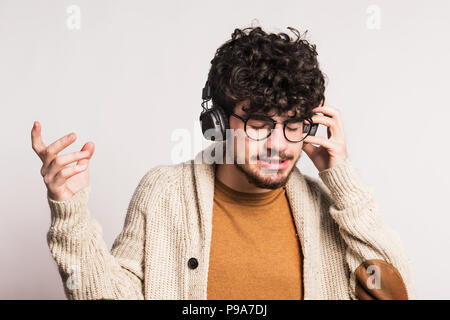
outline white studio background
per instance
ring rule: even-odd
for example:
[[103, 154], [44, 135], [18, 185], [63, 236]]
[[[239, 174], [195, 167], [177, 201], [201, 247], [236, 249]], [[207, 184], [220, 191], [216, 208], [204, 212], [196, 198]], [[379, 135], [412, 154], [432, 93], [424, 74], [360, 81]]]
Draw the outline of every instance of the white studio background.
[[[235, 28], [249, 27], [256, 22], [267, 31], [292, 33], [285, 27], [292, 26], [307, 34], [307, 39], [317, 45], [321, 67], [327, 76], [326, 101], [342, 111], [350, 156], [366, 183], [372, 185], [385, 221], [399, 232], [412, 263], [419, 299], [449, 299], [450, 281], [446, 275], [450, 261], [448, 248], [450, 244], [448, 198], [450, 183], [448, 137], [449, 99], [445, 96], [448, 85], [449, 59], [450, 1], [436, 1], [298, 1], [210, 1], [60, 0], [46, 1], [0, 0], [0, 70], [1, 144], [0, 299], [65, 299], [62, 283], [46, 242], [50, 218], [45, 186], [40, 175], [41, 162], [31, 147], [30, 133], [34, 120], [41, 121], [44, 143], [49, 144], [65, 134], [76, 132], [78, 139], [64, 153], [80, 150], [86, 141], [94, 141], [96, 149], [90, 165], [92, 190], [89, 202], [90, 213], [102, 224], [105, 242], [110, 247], [122, 228], [128, 203], [141, 177], [153, 166], [172, 163], [171, 152], [177, 142], [172, 140], [173, 131], [183, 129], [193, 135], [199, 133], [198, 118], [200, 112], [201, 93], [215, 50], [230, 37]], [[305, 173], [319, 178], [312, 163], [304, 152], [298, 166]], [[326, 136], [326, 132], [322, 126], [318, 135]]]

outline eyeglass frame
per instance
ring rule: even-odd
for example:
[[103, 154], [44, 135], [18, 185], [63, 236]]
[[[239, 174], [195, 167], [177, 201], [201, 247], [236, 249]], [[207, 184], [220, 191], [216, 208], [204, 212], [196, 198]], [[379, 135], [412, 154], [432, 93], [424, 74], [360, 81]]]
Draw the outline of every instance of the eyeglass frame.
[[[260, 114], [251, 114], [244, 118], [233, 112], [230, 112], [230, 116], [231, 115], [239, 119], [244, 122], [244, 130], [248, 138], [249, 138], [255, 141], [261, 141], [267, 139], [272, 133], [278, 123], [283, 125], [283, 134], [286, 140], [290, 142], [297, 143], [301, 142], [302, 141], [308, 137], [311, 131], [313, 123], [312, 119], [305, 118], [301, 120], [305, 120], [309, 122], [309, 128], [307, 133], [305, 137], [302, 139], [298, 141], [293, 141], [287, 138], [285, 129], [288, 122], [292, 120], [294, 118], [288, 119], [282, 122], [279, 122], [268, 116]], [[266, 118], [267, 120], [271, 120], [273, 124], [272, 128], [270, 129], [269, 133], [265, 138], [259, 139], [255, 139], [249, 136], [247, 132], [247, 123], [250, 118], [255, 115]], [[297, 118], [300, 119], [302, 118]]]

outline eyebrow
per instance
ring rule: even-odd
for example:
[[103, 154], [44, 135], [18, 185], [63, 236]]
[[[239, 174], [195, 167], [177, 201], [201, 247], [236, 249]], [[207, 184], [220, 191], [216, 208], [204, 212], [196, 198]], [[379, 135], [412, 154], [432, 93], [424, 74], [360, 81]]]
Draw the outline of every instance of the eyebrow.
[[[271, 118], [277, 114], [269, 115], [261, 111], [257, 111], [255, 112], [249, 113], [243, 109], [248, 107], [248, 105], [243, 105], [242, 110], [244, 113], [244, 117], [248, 117], [251, 115], [259, 115], [266, 116]], [[285, 116], [288, 118], [285, 120], [292, 119], [301, 119], [302, 117], [301, 113], [298, 109], [294, 108], [287, 111], [288, 112], [293, 112], [295, 113], [291, 116]]]
[[[254, 112], [256, 113], [247, 114], [246, 112], [246, 115], [247, 117], [251, 115], [258, 115], [267, 117], [271, 118], [276, 114], [272, 115], [269, 115], [265, 113], [261, 112]], [[286, 119], [283, 121], [295, 119], [302, 119], [302, 116], [298, 114], [294, 113], [294, 115], [290, 116], [286, 116]]]

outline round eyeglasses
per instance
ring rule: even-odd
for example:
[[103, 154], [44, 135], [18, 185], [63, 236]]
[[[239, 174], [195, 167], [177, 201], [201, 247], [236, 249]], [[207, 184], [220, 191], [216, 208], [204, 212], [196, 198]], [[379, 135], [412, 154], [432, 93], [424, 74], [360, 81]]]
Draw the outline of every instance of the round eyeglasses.
[[[244, 129], [248, 137], [253, 140], [258, 140], [256, 141], [267, 139], [270, 135], [278, 122], [268, 116], [260, 114], [251, 114], [246, 119], [232, 112], [231, 115], [239, 119], [244, 122]], [[306, 138], [310, 134], [313, 123], [311, 119], [293, 118], [282, 121], [284, 137], [291, 142], [300, 142]]]

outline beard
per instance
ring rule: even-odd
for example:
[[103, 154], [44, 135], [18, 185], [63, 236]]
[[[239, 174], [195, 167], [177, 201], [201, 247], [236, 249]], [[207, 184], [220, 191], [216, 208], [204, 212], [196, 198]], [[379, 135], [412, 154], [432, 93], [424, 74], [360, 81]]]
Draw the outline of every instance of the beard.
[[285, 185], [288, 179], [295, 167], [300, 157], [295, 160], [294, 164], [286, 175], [280, 176], [275, 172], [275, 173], [264, 174], [265, 171], [264, 168], [258, 170], [256, 165], [253, 165], [255, 168], [254, 170], [251, 165], [247, 164], [243, 164], [235, 163], [236, 168], [243, 173], [249, 183], [255, 185], [256, 187], [268, 189], [276, 189], [281, 187]]

